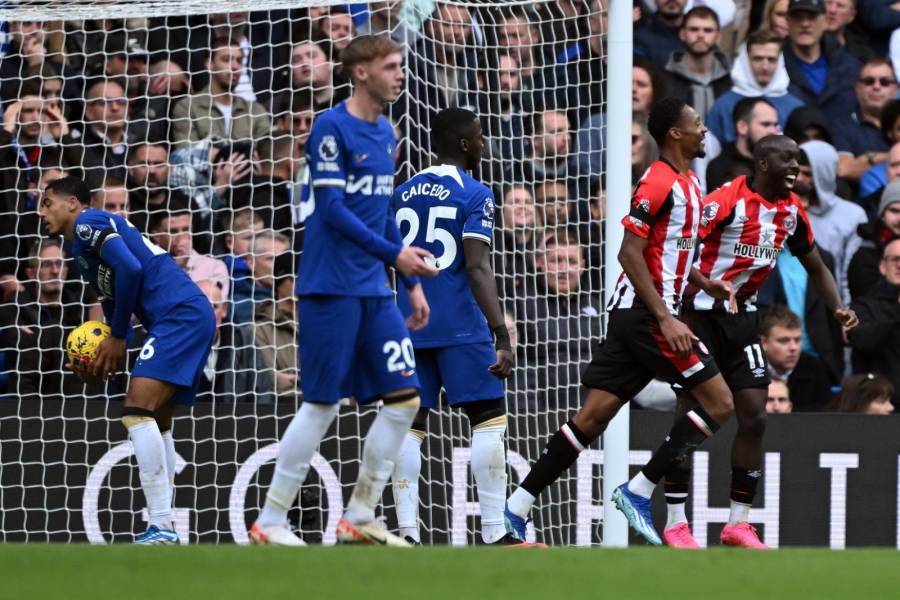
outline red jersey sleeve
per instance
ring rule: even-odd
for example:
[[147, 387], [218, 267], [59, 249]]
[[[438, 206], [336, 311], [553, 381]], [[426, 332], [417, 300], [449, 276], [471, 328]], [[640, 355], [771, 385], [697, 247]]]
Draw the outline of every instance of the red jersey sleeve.
[[[797, 206], [796, 219], [792, 216], [787, 217], [783, 226], [791, 233], [785, 242], [794, 256], [802, 256], [810, 252], [815, 246], [815, 241], [812, 228], [809, 221], [807, 213], [800, 200], [796, 196], [792, 194], [793, 205]], [[788, 222], [795, 219], [795, 223]]]
[[640, 181], [633, 195], [630, 212], [621, 221], [626, 230], [644, 239], [649, 238], [652, 229], [658, 219], [671, 209], [672, 204], [671, 189], [674, 182], [674, 176], [669, 174], [672, 170], [664, 164], [657, 162], [652, 164]]

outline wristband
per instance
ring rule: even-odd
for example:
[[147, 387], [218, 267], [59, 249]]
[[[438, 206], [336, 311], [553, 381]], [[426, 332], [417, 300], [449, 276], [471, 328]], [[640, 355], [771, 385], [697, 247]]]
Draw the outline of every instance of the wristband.
[[496, 349], [499, 350], [512, 351], [511, 342], [508, 330], [505, 325], [500, 325], [492, 329], [492, 331], [494, 338], [494, 344]]

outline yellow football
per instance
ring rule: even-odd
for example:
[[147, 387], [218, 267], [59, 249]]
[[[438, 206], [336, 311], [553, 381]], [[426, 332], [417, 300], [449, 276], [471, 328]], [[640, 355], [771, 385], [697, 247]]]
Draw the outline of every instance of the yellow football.
[[67, 355], [70, 363], [77, 368], [83, 368], [89, 366], [93, 360], [100, 344], [111, 332], [109, 326], [98, 321], [88, 321], [73, 330], [67, 337], [66, 346]]

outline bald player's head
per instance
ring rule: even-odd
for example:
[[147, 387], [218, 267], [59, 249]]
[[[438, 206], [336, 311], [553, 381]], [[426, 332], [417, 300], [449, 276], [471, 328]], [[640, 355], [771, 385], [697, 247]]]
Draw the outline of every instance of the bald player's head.
[[795, 141], [786, 135], [770, 135], [762, 138], [758, 141], [754, 148], [755, 173], [754, 177], [755, 185], [762, 193], [774, 196], [767, 199], [772, 200], [787, 197], [793, 189], [799, 172], [800, 150]]

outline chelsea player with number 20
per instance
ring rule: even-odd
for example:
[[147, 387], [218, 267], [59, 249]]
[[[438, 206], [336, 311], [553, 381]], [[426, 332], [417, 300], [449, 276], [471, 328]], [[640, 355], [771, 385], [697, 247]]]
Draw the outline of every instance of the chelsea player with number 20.
[[61, 235], [72, 244], [72, 254], [81, 275], [100, 296], [111, 334], [101, 342], [88, 372], [79, 370], [79, 375], [104, 378], [123, 366], [133, 313], [149, 333], [133, 370], [122, 413], [122, 419], [131, 439], [149, 514], [149, 527], [135, 542], [139, 544], [176, 544], [180, 541], [171, 524], [176, 455], [172, 433], [172, 417], [175, 405], [193, 405], [198, 384], [214, 338], [216, 325], [213, 309], [201, 290], [166, 252], [145, 238], [131, 223], [119, 216], [89, 207], [91, 194], [87, 184], [71, 175], [51, 182], [42, 197], [39, 212], [46, 231], [52, 236]]

